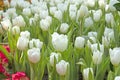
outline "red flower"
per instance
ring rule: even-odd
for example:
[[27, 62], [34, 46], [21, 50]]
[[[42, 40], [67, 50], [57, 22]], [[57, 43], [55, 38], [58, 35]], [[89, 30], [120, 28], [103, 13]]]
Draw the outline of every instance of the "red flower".
[[0, 73], [4, 73], [5, 71], [5, 69], [1, 63], [0, 65]]
[[24, 72], [16, 72], [18, 73], [12, 74], [12, 80], [29, 80], [29, 79]]

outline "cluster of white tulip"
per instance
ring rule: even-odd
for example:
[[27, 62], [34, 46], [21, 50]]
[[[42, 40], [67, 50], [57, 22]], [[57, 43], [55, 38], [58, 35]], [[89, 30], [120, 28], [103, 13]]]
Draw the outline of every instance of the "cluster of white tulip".
[[[120, 56], [120, 47], [116, 45], [111, 45], [119, 42], [115, 42], [116, 40], [115, 28], [120, 29], [116, 27], [120, 26], [120, 24], [115, 22], [119, 22], [119, 19], [116, 20], [116, 16], [120, 15], [119, 13], [113, 5], [120, 2], [117, 0], [31, 0], [31, 2], [30, 2], [23, 0], [11, 0], [11, 3], [4, 1], [5, 5], [5, 6], [10, 7], [4, 12], [5, 11], [0, 11], [0, 22], [1, 20], [0, 29], [0, 33], [3, 33], [4, 30], [12, 33], [13, 36], [20, 36], [18, 37], [16, 42], [18, 43], [16, 45], [19, 51], [27, 51], [28, 56], [28, 60], [32, 63], [39, 63], [40, 60], [42, 56], [41, 55], [41, 51], [48, 54], [46, 54], [48, 59], [49, 56], [49, 61], [50, 67], [48, 68], [55, 68], [57, 73], [61, 76], [71, 75], [73, 73], [67, 74], [67, 73], [72, 71], [73, 70], [72, 68], [69, 72], [69, 68], [71, 68], [73, 61], [74, 63], [73, 67], [74, 66], [76, 67], [76, 63], [80, 60], [74, 58], [78, 57], [79, 58], [85, 58], [84, 62], [86, 62], [85, 67], [82, 67], [81, 71], [83, 75], [84, 80], [89, 80], [90, 76], [90, 73], [95, 79], [96, 75], [99, 68], [98, 66], [103, 66], [101, 65], [105, 60], [105, 56], [109, 57], [111, 63], [113, 63], [109, 65], [118, 66], [119, 66], [120, 62], [119, 58]], [[90, 55], [91, 61], [88, 60], [90, 64], [90, 65], [87, 64], [87, 60], [88, 56], [85, 55]], [[115, 80], [119, 80], [120, 78], [119, 76], [115, 75]], [[33, 27], [34, 28], [37, 34], [33, 33], [34, 30], [32, 31]], [[30, 37], [30, 34], [32, 34], [35, 36]], [[45, 45], [44, 49], [42, 51], [42, 47]], [[69, 59], [68, 59], [71, 55], [73, 57]], [[87, 51], [84, 50], [90, 50], [86, 53]], [[93, 64], [96, 68], [94, 69]], [[45, 34], [47, 34], [48, 39]], [[80, 53], [82, 55], [77, 55]], [[120, 35], [118, 34], [117, 38]], [[78, 68], [74, 68], [74, 69], [78, 69], [79, 70]], [[48, 41], [47, 43], [44, 41]], [[84, 53], [86, 54], [82, 54], [82, 52]], [[48, 73], [51, 74], [53, 73]]]

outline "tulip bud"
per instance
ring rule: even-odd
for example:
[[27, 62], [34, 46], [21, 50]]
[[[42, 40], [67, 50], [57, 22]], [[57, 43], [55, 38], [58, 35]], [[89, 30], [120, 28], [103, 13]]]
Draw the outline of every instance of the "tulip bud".
[[63, 14], [66, 10], [67, 12], [67, 6], [69, 6], [63, 3], [59, 3], [61, 4], [57, 4], [58, 11], [59, 10], [63, 11], [62, 12]]
[[85, 39], [82, 37], [76, 37], [75, 42], [75, 47], [78, 48], [83, 48], [85, 44]]
[[69, 25], [66, 23], [62, 23], [60, 27], [60, 32], [62, 33], [66, 33], [68, 30], [69, 29]]
[[114, 80], [120, 80], [120, 76], [116, 76]]
[[40, 21], [40, 28], [44, 31], [48, 31], [49, 27], [50, 27], [50, 23], [47, 21], [49, 20], [43, 19]]
[[50, 14], [54, 15], [57, 10], [57, 7], [50, 7]]
[[93, 73], [93, 69], [91, 68], [85, 68], [83, 71], [83, 76], [84, 80], [89, 80], [89, 75], [91, 71], [92, 75], [95, 75]]
[[20, 28], [18, 26], [14, 26], [13, 28], [12, 26], [12, 33], [13, 35], [21, 33], [20, 32]]
[[40, 19], [44, 19], [49, 15], [48, 10], [41, 10], [40, 13]]
[[27, 52], [29, 61], [33, 63], [35, 63], [39, 62], [40, 58], [40, 53], [41, 55], [40, 50], [39, 48], [31, 48], [33, 49], [29, 49]]
[[100, 8], [105, 8], [106, 3], [105, 0], [99, 0], [98, 3]]
[[21, 15], [12, 20], [13, 21], [13, 25], [16, 26], [25, 27], [26, 24], [23, 17]]
[[68, 66], [69, 66], [69, 63], [63, 60], [60, 61], [60, 62], [56, 64], [56, 70], [57, 72], [60, 76], [64, 76], [66, 74]]
[[85, 27], [89, 27], [93, 26], [93, 21], [91, 17], [89, 17], [85, 19], [84, 27], [85, 25]]
[[20, 35], [21, 37], [28, 38], [29, 40], [30, 36], [30, 32], [26, 31], [24, 31], [20, 33]]
[[88, 15], [89, 14], [87, 6], [83, 5], [82, 4], [79, 10], [78, 9], [78, 14], [80, 18], [82, 18]]
[[119, 60], [120, 56], [120, 48], [116, 47], [118, 48], [114, 48], [113, 50], [111, 49], [109, 50], [110, 58], [111, 63], [115, 66], [118, 66], [120, 63], [120, 58]]
[[31, 15], [31, 11], [30, 8], [24, 8], [22, 13], [26, 16], [30, 16]]
[[33, 39], [29, 41], [29, 48], [34, 48], [35, 47], [41, 49], [43, 45], [43, 41], [42, 43], [39, 39]]
[[95, 22], [98, 22], [100, 19], [102, 15], [102, 11], [100, 10], [98, 10], [93, 13], [93, 18]]
[[98, 50], [103, 53], [104, 53], [104, 46], [100, 44], [94, 43], [96, 44], [91, 44], [91, 49], [93, 53], [98, 51]]
[[88, 0], [84, 2], [86, 3], [85, 4], [89, 7], [94, 7], [95, 5], [95, 0]]
[[66, 50], [68, 45], [68, 39], [67, 35], [65, 35], [61, 34], [61, 35], [55, 32], [52, 34], [52, 44], [54, 48], [58, 51], [61, 51], [62, 52]]
[[20, 50], [25, 50], [28, 46], [29, 39], [28, 39], [24, 37], [19, 37], [17, 43], [17, 48]]
[[96, 64], [100, 64], [102, 60], [102, 57], [103, 53], [98, 50], [96, 51], [94, 51], [93, 54], [92, 58], [95, 65]]
[[102, 36], [102, 44], [104, 44], [107, 48], [109, 46], [110, 42], [110, 41], [106, 36]]
[[9, 19], [4, 19], [6, 20], [1, 21], [1, 26], [2, 24], [3, 29], [7, 30], [12, 27], [12, 25]]
[[51, 66], [54, 66], [55, 60], [58, 62], [58, 57], [59, 59], [60, 55], [59, 53], [52, 52], [50, 55], [50, 62]]
[[59, 10], [57, 11], [55, 11], [54, 17], [58, 19], [60, 22], [62, 19], [63, 15], [61, 11]]

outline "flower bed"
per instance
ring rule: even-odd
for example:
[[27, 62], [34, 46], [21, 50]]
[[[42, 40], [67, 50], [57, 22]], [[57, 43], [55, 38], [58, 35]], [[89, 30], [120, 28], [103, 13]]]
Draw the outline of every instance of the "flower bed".
[[0, 45], [0, 79], [7, 80], [64, 80], [120, 80], [120, 34], [120, 4], [119, 0], [33, 0], [29, 1], [23, 0], [13, 0], [9, 1], [5, 0], [4, 3], [4, 8], [0, 12], [0, 43], [7, 43], [7, 45]]

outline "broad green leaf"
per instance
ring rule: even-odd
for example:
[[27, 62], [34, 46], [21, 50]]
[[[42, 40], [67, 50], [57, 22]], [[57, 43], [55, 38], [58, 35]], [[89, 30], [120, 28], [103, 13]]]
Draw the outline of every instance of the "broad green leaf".
[[120, 3], [116, 3], [115, 5], [114, 3], [115, 8], [119, 11], [120, 11]]
[[114, 72], [110, 71], [109, 71], [107, 78], [107, 80], [114, 80], [114, 75], [115, 77]]

